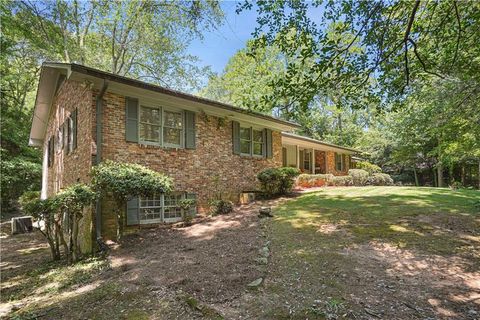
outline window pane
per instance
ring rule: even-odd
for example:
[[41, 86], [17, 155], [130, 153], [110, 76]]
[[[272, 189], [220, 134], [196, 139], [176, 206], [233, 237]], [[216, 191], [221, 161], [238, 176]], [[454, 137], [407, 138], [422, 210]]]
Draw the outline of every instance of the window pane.
[[248, 141], [242, 140], [241, 139], [240, 144], [241, 153], [250, 154], [250, 142]]
[[160, 126], [156, 125], [152, 125], [143, 123], [140, 123], [140, 141], [158, 142], [160, 141], [159, 130]]
[[170, 127], [173, 128], [182, 128], [182, 113], [173, 112], [169, 111], [164, 111], [164, 118], [165, 116], [164, 122], [164, 126]]
[[253, 141], [259, 142], [263, 142], [263, 132], [261, 131], [253, 130]]
[[254, 143], [253, 146], [253, 154], [258, 155], [263, 155], [263, 144], [261, 143]]
[[244, 140], [248, 140], [252, 139], [250, 137], [250, 128], [240, 128], [240, 139]]
[[163, 140], [164, 144], [167, 144], [176, 145], [180, 146], [181, 142], [181, 136], [182, 130], [180, 129], [176, 129], [164, 127], [163, 132], [164, 135]]
[[160, 109], [158, 108], [151, 108], [143, 106], [141, 106], [140, 111], [140, 122], [149, 123], [159, 125], [160, 123]]

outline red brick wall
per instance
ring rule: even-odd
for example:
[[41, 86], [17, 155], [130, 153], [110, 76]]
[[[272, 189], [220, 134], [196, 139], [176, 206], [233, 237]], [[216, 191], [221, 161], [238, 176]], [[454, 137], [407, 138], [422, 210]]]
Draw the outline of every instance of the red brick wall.
[[[62, 189], [78, 182], [83, 183], [87, 183], [91, 180], [89, 174], [91, 167], [91, 157], [92, 97], [92, 92], [88, 86], [78, 82], [69, 81], [65, 81], [58, 90], [57, 94], [54, 98], [50, 112], [43, 148], [47, 148], [49, 138], [54, 134], [55, 144], [55, 148], [53, 165], [48, 168], [47, 196], [52, 196]], [[59, 137], [59, 129], [69, 115], [77, 108], [77, 148], [68, 154], [66, 148], [62, 148]], [[92, 228], [91, 221], [91, 210], [85, 210], [84, 218], [81, 223], [80, 230], [88, 235]], [[82, 251], [87, 252], [91, 250], [91, 241], [90, 237], [85, 237], [81, 242]]]
[[336, 171], [335, 160], [335, 152], [331, 151], [326, 151], [327, 155], [327, 173], [330, 173], [336, 176], [338, 176], [347, 175], [350, 167], [349, 160], [350, 159], [349, 155], [345, 155], [345, 157], [344, 170], [340, 171]]
[[282, 148], [280, 132], [273, 132], [273, 159], [244, 157], [232, 153], [232, 121], [224, 121], [224, 125], [219, 125], [219, 119], [209, 115], [206, 120], [204, 115], [196, 114], [196, 149], [174, 149], [143, 145], [125, 141], [125, 97], [108, 92], [105, 95], [103, 137], [103, 159], [141, 164], [168, 175], [174, 180], [174, 186], [176, 190], [196, 193], [199, 202], [204, 204], [208, 200], [214, 197], [216, 192], [221, 192], [225, 196], [237, 201], [239, 192], [258, 188], [256, 174], [265, 168], [281, 166], [282, 162], [281, 154]]

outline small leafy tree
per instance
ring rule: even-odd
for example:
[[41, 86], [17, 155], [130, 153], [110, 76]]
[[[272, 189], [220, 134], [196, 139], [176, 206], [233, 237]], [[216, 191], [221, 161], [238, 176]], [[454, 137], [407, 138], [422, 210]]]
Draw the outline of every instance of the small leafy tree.
[[40, 231], [46, 239], [50, 247], [53, 260], [60, 260], [61, 257], [60, 252], [60, 241], [58, 233], [56, 231], [58, 227], [55, 222], [55, 209], [51, 199], [40, 199], [40, 191], [27, 191], [19, 198], [19, 202], [24, 212], [34, 217], [34, 218], [39, 224], [39, 229]]
[[118, 220], [117, 229], [117, 238], [120, 239], [123, 234], [124, 211], [127, 201], [135, 197], [141, 196], [146, 197], [161, 193], [169, 193], [172, 189], [173, 180], [165, 175], [137, 164], [123, 163], [108, 160], [92, 168], [92, 181], [93, 189], [100, 195], [104, 195], [111, 194], [116, 202], [116, 207], [115, 209]]
[[91, 187], [84, 184], [75, 184], [63, 190], [52, 198], [53, 207], [57, 210], [57, 214], [55, 218], [56, 223], [59, 227], [57, 231], [59, 234], [59, 238], [64, 248], [68, 263], [76, 262], [80, 257], [80, 251], [78, 243], [79, 223], [83, 216], [83, 209], [91, 204], [97, 195], [91, 188]]
[[195, 207], [196, 203], [196, 199], [182, 199], [179, 203], [179, 208], [183, 209], [182, 210], [182, 214], [184, 223], [188, 225], [189, 224], [192, 222], [192, 218], [193, 218], [192, 214], [190, 212], [191, 208]]

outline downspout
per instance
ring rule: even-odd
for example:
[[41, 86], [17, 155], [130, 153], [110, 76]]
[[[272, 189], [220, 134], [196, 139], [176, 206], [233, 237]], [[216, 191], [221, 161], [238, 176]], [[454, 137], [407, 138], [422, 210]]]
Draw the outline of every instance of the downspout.
[[[103, 126], [103, 97], [108, 87], [108, 82], [104, 80], [102, 88], [97, 96], [96, 101], [96, 150], [95, 165], [97, 165], [101, 162], [102, 158], [102, 150], [103, 136], [102, 132]], [[104, 248], [103, 244], [101, 230], [101, 198], [98, 198], [96, 201], [95, 219], [96, 233], [96, 240], [102, 250]]]

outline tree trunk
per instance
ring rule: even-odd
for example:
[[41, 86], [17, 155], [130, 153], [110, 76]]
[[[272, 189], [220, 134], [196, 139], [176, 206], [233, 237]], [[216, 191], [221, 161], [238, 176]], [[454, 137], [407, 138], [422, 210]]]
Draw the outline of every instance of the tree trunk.
[[436, 187], [438, 186], [437, 179], [437, 175], [435, 169], [431, 169], [433, 170], [433, 186]]
[[438, 177], [437, 179], [438, 183], [438, 187], [444, 187], [443, 174], [443, 167], [441, 162], [438, 162], [437, 167], [437, 173]]
[[415, 181], [415, 184], [418, 188], [419, 184], [418, 177], [417, 173], [416, 168], [417, 167], [413, 166], [413, 169]]
[[479, 159], [478, 166], [478, 177], [477, 175], [478, 179], [478, 189], [480, 189], [480, 161]]
[[462, 186], [465, 186], [465, 177], [466, 173], [465, 166], [463, 163], [461, 166], [461, 182]]

